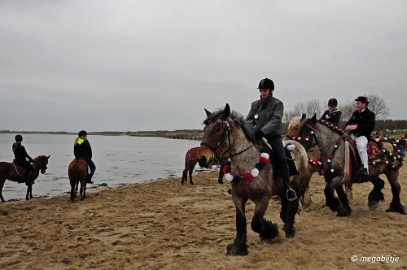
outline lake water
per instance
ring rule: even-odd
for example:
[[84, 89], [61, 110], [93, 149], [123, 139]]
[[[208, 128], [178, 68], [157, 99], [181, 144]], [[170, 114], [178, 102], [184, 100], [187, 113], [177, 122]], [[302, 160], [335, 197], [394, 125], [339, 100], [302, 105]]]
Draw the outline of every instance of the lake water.
[[[88, 135], [88, 139], [91, 144], [93, 153], [93, 160], [97, 168], [93, 180], [95, 185], [88, 185], [88, 188], [100, 184], [105, 183], [111, 186], [132, 183], [139, 183], [171, 176], [181, 176], [184, 165], [185, 154], [188, 149], [199, 145], [199, 141], [144, 137]], [[76, 137], [71, 135], [37, 134], [23, 134], [23, 144], [30, 156], [34, 158], [39, 155], [51, 155], [46, 174], [40, 174], [33, 187], [33, 196], [52, 196], [71, 191], [67, 171], [68, 165], [74, 157], [73, 152], [73, 144]], [[3, 189], [3, 196], [6, 201], [12, 199], [25, 199], [26, 185], [7, 180]], [[0, 161], [12, 162], [14, 156], [11, 148], [15, 134], [0, 134]]]

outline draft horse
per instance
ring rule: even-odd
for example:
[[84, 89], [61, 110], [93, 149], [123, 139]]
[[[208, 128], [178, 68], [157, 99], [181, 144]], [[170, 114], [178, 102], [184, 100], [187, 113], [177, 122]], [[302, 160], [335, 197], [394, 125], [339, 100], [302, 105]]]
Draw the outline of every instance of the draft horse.
[[[189, 174], [190, 184], [192, 185], [194, 184], [192, 180], [192, 174], [195, 167], [198, 162], [197, 155], [199, 148], [200, 147], [195, 147], [188, 149], [188, 150], [185, 156], [185, 167], [183, 171], [181, 183], [182, 185], [187, 182], [187, 178]], [[220, 169], [218, 179], [218, 183], [223, 184], [223, 169], [225, 162], [221, 162], [220, 165]]]
[[[340, 129], [331, 125], [325, 121], [316, 119], [316, 115], [312, 116], [314, 117], [304, 120], [301, 124], [298, 132], [301, 137], [309, 137], [311, 141], [317, 145], [321, 154], [321, 159], [325, 180], [327, 184], [325, 189], [326, 203], [333, 211], [337, 211], [337, 216], [347, 216], [351, 215], [351, 210], [348, 199], [342, 185], [349, 186], [353, 183], [361, 183], [370, 181], [374, 186], [368, 197], [368, 205], [370, 209], [376, 209], [379, 202], [384, 200], [384, 195], [381, 190], [384, 186], [384, 181], [378, 176], [385, 174], [389, 183], [390, 183], [393, 197], [387, 212], [397, 212], [405, 215], [405, 209], [400, 201], [400, 185], [398, 181], [399, 170], [398, 169], [402, 164], [402, 158], [396, 146], [389, 142], [382, 142], [380, 147], [380, 160], [369, 160], [369, 177], [366, 179], [361, 179], [355, 171], [355, 161], [352, 162], [352, 140]], [[339, 198], [333, 198], [333, 190], [335, 190]]]
[[[227, 246], [227, 255], [248, 255], [245, 207], [249, 199], [255, 203], [254, 214], [251, 223], [251, 228], [260, 235], [261, 240], [272, 239], [279, 235], [278, 225], [263, 218], [272, 196], [278, 196], [281, 201], [280, 217], [284, 223], [284, 230], [288, 238], [295, 235], [294, 221], [298, 208], [298, 198], [290, 202], [286, 197], [286, 189], [280, 176], [276, 176], [273, 172], [273, 168], [268, 159], [270, 156], [267, 150], [257, 145], [254, 136], [253, 129], [240, 114], [231, 111], [227, 103], [224, 109], [213, 113], [206, 110], [207, 117], [204, 121], [204, 133], [198, 154], [198, 158], [201, 166], [210, 166], [213, 162], [214, 156], [221, 160], [230, 158], [231, 164], [225, 165], [225, 178], [231, 182], [231, 191], [232, 199], [236, 209], [236, 237], [233, 242]], [[299, 194], [305, 183], [290, 183], [291, 187]]]
[[[2, 202], [6, 202], [5, 201], [2, 194], [2, 190], [5, 183], [6, 179], [16, 182], [25, 182], [26, 178], [24, 174], [20, 175], [16, 170], [16, 168], [12, 163], [4, 162], [0, 162], [0, 198]], [[32, 179], [34, 180], [38, 178], [40, 172], [43, 174], [45, 174], [47, 168], [48, 160], [51, 156], [40, 155], [33, 159], [33, 165], [35, 170]], [[32, 191], [32, 183], [27, 183], [27, 187], [26, 200], [29, 200], [29, 198], [33, 198]]]
[[75, 198], [76, 198], [79, 184], [80, 182], [80, 194], [81, 200], [82, 200], [86, 198], [86, 181], [88, 173], [88, 165], [86, 161], [87, 160], [79, 159], [74, 158], [70, 163], [68, 167], [68, 174], [70, 182], [71, 189], [70, 198], [71, 202], [74, 202]]

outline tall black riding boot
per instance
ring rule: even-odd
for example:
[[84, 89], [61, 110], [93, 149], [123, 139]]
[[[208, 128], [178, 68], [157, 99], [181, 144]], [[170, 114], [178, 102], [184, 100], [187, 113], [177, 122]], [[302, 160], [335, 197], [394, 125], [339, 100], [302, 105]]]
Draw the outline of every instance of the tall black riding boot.
[[93, 183], [95, 182], [91, 181], [91, 180], [93, 176], [95, 171], [92, 170], [90, 174], [87, 175], [86, 183], [94, 184]]
[[26, 180], [26, 185], [30, 185], [34, 184], [34, 178], [33, 180], [34, 174], [34, 173], [31, 169], [28, 173]]
[[287, 200], [292, 201], [296, 200], [297, 199], [297, 195], [294, 189], [291, 188], [289, 184], [289, 173], [288, 166], [284, 166], [284, 165], [280, 167], [281, 176], [284, 184], [287, 189], [286, 192], [286, 196]]

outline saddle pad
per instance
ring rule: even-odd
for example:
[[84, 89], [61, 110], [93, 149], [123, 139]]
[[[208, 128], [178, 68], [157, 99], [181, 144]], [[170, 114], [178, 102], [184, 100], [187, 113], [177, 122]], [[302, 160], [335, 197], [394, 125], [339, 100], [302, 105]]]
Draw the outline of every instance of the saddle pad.
[[290, 151], [286, 148], [285, 147], [286, 157], [288, 158], [286, 158], [289, 170], [289, 176], [298, 175], [298, 170], [297, 172], [296, 166], [294, 160], [291, 155]]
[[376, 142], [372, 141], [369, 141], [367, 147], [368, 159], [371, 160], [381, 159], [381, 150], [379, 146]]
[[26, 171], [25, 167], [22, 166], [14, 162], [12, 162], [12, 163], [17, 174], [17, 175], [21, 176], [25, 176]]

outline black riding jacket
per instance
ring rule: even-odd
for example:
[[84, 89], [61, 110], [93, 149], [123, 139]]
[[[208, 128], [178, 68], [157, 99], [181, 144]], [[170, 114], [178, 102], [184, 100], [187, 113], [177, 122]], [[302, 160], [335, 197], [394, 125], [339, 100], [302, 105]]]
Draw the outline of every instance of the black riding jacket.
[[92, 150], [89, 141], [86, 139], [84, 139], [79, 137], [75, 140], [74, 149], [74, 154], [76, 158], [91, 159], [92, 159]]
[[28, 154], [26, 151], [24, 146], [19, 143], [14, 143], [12, 147], [15, 157], [14, 161], [18, 163], [23, 164], [27, 163], [27, 159], [31, 162], [33, 162], [33, 160]]

